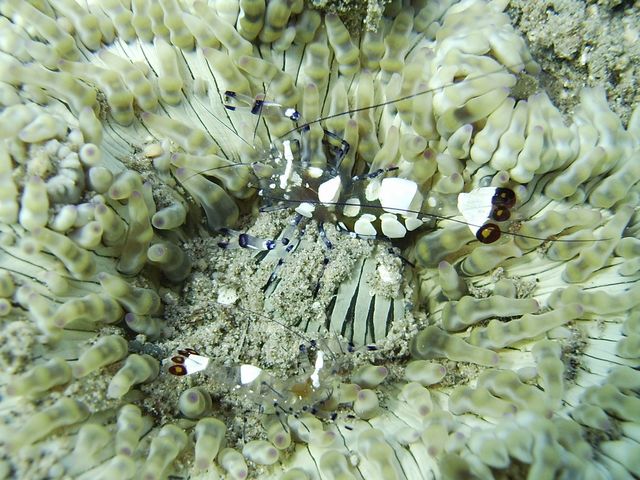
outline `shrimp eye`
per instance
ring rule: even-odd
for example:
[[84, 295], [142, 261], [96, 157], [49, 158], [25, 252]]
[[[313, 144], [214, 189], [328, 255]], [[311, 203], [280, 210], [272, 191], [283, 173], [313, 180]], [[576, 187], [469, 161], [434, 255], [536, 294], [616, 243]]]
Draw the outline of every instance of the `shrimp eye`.
[[187, 374], [187, 369], [182, 365], [172, 365], [168, 370], [170, 374], [177, 376], [183, 376]]
[[191, 348], [187, 348], [179, 350], [178, 349], [178, 353], [181, 355], [186, 356], [188, 357], [190, 355], [198, 355], [198, 352]]
[[495, 224], [491, 223], [487, 223], [482, 226], [478, 229], [476, 233], [476, 237], [481, 243], [488, 244], [493, 243], [499, 239], [501, 234], [499, 227]]
[[501, 206], [507, 208], [507, 209], [513, 207], [515, 204], [516, 199], [514, 191], [508, 188], [498, 187], [495, 192], [492, 198], [492, 205], [497, 206]]
[[501, 222], [508, 220], [510, 217], [510, 212], [507, 207], [498, 206], [494, 206], [491, 212], [490, 217], [492, 219], [496, 221]]

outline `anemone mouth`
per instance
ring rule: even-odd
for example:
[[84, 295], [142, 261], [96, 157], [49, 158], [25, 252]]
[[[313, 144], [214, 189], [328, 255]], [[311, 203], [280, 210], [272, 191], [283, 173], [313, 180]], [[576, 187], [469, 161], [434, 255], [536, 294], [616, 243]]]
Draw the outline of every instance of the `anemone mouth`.
[[[0, 402], [3, 451], [0, 472], [21, 478], [150, 478], [226, 474], [232, 477], [494, 478], [498, 476], [623, 478], [638, 474], [639, 243], [637, 239], [640, 115], [638, 108], [625, 128], [608, 106], [602, 89], [585, 89], [573, 115], [565, 121], [544, 92], [524, 95], [514, 74], [537, 74], [539, 68], [498, 2], [471, 1], [389, 6], [376, 31], [355, 32], [347, 21], [294, 2], [106, 2], [83, 5], [68, 0], [1, 5], [4, 44], [0, 46], [0, 307], [4, 396]], [[343, 234], [336, 226], [408, 239], [402, 250]], [[302, 236], [300, 218], [276, 205], [255, 207], [269, 197], [307, 205], [311, 218]], [[339, 197], [337, 176], [352, 181], [349, 199]], [[243, 233], [233, 241], [211, 232], [240, 227]], [[487, 191], [495, 197], [478, 205], [474, 195]], [[388, 189], [387, 176], [410, 192]]]

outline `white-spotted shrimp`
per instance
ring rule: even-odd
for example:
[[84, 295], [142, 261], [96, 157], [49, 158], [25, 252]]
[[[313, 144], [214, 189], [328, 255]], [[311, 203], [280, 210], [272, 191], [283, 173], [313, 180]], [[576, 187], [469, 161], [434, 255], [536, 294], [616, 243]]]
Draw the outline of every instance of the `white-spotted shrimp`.
[[[200, 176], [214, 177], [224, 187], [227, 173], [242, 170], [261, 205], [253, 211], [258, 225], [225, 230], [220, 251], [208, 261], [215, 266], [207, 293], [231, 313], [230, 328], [219, 333], [226, 343], [237, 341], [233, 352], [205, 343], [185, 343], [177, 347], [184, 351], [171, 357], [168, 368], [175, 375], [202, 373], [204, 384], [218, 396], [238, 394], [286, 431], [293, 430], [298, 417], [306, 412], [331, 420], [337, 411], [343, 422], [349, 419], [333, 392], [353, 383], [352, 372], [366, 363], [378, 368], [407, 360], [412, 340], [426, 325], [438, 325], [440, 312], [429, 302], [447, 295], [437, 286], [438, 266], [445, 263], [460, 274], [468, 289], [486, 288], [487, 273], [504, 268], [505, 276], [512, 276], [510, 258], [545, 253], [539, 246], [558, 247], [550, 255], [566, 255], [566, 250], [578, 251], [608, 239], [592, 233], [607, 220], [575, 198], [553, 204], [554, 212], [549, 211], [545, 188], [555, 175], [537, 174], [529, 181], [517, 181], [507, 172], [469, 160], [472, 141], [486, 125], [479, 121], [459, 133], [470, 137], [462, 152], [451, 153], [456, 134], [424, 142], [410, 162], [399, 146], [389, 151], [385, 143], [371, 160], [357, 148], [357, 116], [365, 113], [379, 119], [377, 129], [387, 129], [385, 141], [401, 143], [402, 125], [382, 125], [383, 110], [399, 110], [401, 103], [473, 80], [465, 77], [458, 82], [329, 115], [305, 117], [305, 107], [287, 106], [269, 98], [268, 84], [263, 95], [249, 95], [230, 90], [217, 92], [226, 117], [217, 119], [241, 151], [212, 166], [194, 163], [179, 166], [188, 171], [179, 180], [183, 183]], [[339, 117], [346, 117], [341, 129], [330, 121]], [[276, 351], [289, 361], [279, 364], [274, 361]], [[225, 388], [213, 390], [218, 378]], [[420, 171], [420, 161], [433, 171]], [[275, 220], [281, 222], [275, 230], [268, 229]], [[299, 351], [291, 345], [306, 345]], [[333, 342], [340, 348], [326, 347]]]
[[[483, 130], [488, 119], [464, 126], [460, 135], [468, 135], [465, 153], [453, 152], [456, 134], [449, 132], [449, 137], [416, 143], [422, 148], [409, 162], [406, 146], [388, 151], [385, 144], [371, 160], [348, 140], [360, 114], [378, 118], [377, 129], [382, 131], [384, 111], [400, 112], [403, 104], [509, 69], [502, 68], [497, 72], [456, 77], [451, 82], [370, 105], [361, 106], [309, 120], [293, 106], [285, 106], [269, 98], [268, 84], [265, 93], [252, 96], [229, 90], [219, 95], [228, 120], [215, 118], [241, 146], [240, 162], [227, 160], [209, 168], [192, 164], [186, 181], [195, 176], [214, 176], [224, 185], [224, 175], [239, 168], [250, 172], [249, 186], [256, 190], [260, 199], [259, 218], [284, 210], [294, 210], [283, 230], [272, 237], [240, 231], [225, 230], [227, 238], [219, 244], [226, 249], [238, 247], [250, 249], [257, 260], [271, 260], [269, 277], [259, 280], [267, 303], [274, 313], [286, 305], [304, 304], [296, 296], [316, 298], [324, 286], [332, 248], [338, 239], [382, 240], [350, 264], [350, 273], [332, 283], [312, 317], [305, 311], [294, 312], [291, 324], [307, 332], [327, 329], [345, 336], [349, 341], [360, 345], [383, 340], [395, 323], [402, 323], [416, 299], [405, 291], [407, 277], [402, 272], [402, 264], [416, 264], [422, 269], [436, 266], [444, 259], [472, 275], [501, 266], [502, 262], [538, 247], [548, 239], [576, 250], [599, 239], [585, 233], [581, 221], [552, 222], [548, 226], [540, 212], [550, 201], [541, 194], [548, 179], [537, 176], [525, 186], [514, 181], [507, 172], [474, 162], [469, 158], [472, 135]], [[287, 284], [290, 275], [283, 271], [287, 262], [294, 261], [287, 256], [304, 241], [305, 225], [311, 221], [315, 222], [322, 249], [308, 283]], [[385, 125], [389, 142], [416, 141], [416, 135], [403, 133], [406, 126], [398, 119], [398, 125]], [[465, 259], [474, 250], [490, 259], [480, 268]], [[337, 118], [344, 118], [341, 131], [330, 130]], [[570, 216], [575, 203], [567, 203], [562, 214]], [[389, 245], [400, 246], [404, 250], [389, 254]], [[429, 176], [421, 171], [421, 164], [432, 170]], [[522, 65], [509, 67], [520, 72]], [[535, 214], [541, 219], [528, 221]]]

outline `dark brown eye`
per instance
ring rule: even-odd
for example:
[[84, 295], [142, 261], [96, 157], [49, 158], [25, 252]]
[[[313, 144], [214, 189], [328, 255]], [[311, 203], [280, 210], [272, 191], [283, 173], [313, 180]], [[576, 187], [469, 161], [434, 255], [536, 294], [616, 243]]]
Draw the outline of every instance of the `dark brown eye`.
[[497, 187], [492, 198], [492, 205], [496, 206], [500, 206], [510, 208], [514, 206], [516, 201], [515, 193], [511, 189], [502, 187]]
[[198, 352], [191, 348], [186, 348], [184, 349], [178, 350], [178, 352], [179, 354], [187, 357], [190, 355], [198, 355]]
[[510, 212], [507, 207], [498, 206], [494, 206], [491, 212], [490, 217], [492, 219], [496, 221], [501, 222], [508, 220], [510, 217]]
[[171, 361], [177, 364], [184, 364], [185, 362], [185, 358], [181, 356], [175, 356], [171, 358]]
[[501, 234], [499, 227], [495, 224], [491, 223], [487, 223], [480, 227], [476, 233], [476, 237], [481, 243], [488, 244], [493, 243], [499, 239]]
[[170, 374], [177, 376], [183, 376], [187, 374], [187, 369], [182, 365], [172, 365], [168, 370]]

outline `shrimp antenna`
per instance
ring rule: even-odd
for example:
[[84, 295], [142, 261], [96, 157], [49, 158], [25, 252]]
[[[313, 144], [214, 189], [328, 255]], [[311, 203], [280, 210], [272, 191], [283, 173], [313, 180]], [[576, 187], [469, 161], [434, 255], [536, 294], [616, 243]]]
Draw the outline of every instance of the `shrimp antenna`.
[[[225, 128], [230, 131], [233, 135], [237, 137], [244, 143], [253, 149], [255, 149], [254, 145], [243, 138], [236, 130], [226, 123], [210, 110], [198, 97], [198, 95], [194, 95], [201, 107], [205, 109], [211, 116]], [[254, 137], [255, 140], [255, 134]]]
[[235, 307], [240, 310], [247, 314], [257, 316], [267, 321], [275, 323], [297, 336], [303, 341], [308, 343], [312, 343], [312, 340], [304, 335], [302, 332], [298, 331], [291, 326], [281, 321], [258, 312], [236, 305]]
[[462, 82], [454, 81], [439, 86], [426, 89], [400, 97], [382, 102], [378, 104], [355, 108], [316, 119], [300, 125], [286, 132], [282, 137], [284, 137], [294, 132], [306, 129], [314, 124], [342, 116], [349, 115], [373, 109], [390, 105], [399, 102], [407, 100], [433, 92], [441, 91], [445, 89], [453, 86], [459, 83], [464, 83], [483, 78], [498, 73], [524, 67], [524, 63], [520, 62], [515, 64], [502, 67], [494, 71], [488, 72], [471, 77], [465, 78]]
[[[180, 180], [182, 181], [186, 181], [196, 176], [201, 174], [224, 169], [229, 168], [233, 168], [243, 166], [249, 167], [253, 166], [259, 162], [244, 163], [242, 162], [233, 163], [216, 167], [213, 167], [196, 172]], [[187, 167], [178, 167], [183, 168], [191, 170]]]
[[[317, 343], [315, 341], [304, 335], [304, 334], [293, 327], [281, 321], [258, 312], [247, 309], [236, 304], [236, 308], [248, 314], [257, 316], [267, 321], [276, 323], [285, 329], [297, 336], [305, 342], [311, 344]], [[326, 342], [322, 341], [325, 345], [327, 349], [325, 353], [328, 353], [333, 361], [335, 361], [336, 357], [335, 353], [331, 350]], [[377, 348], [371, 345], [364, 345], [369, 351]], [[339, 344], [341, 352], [345, 353], [340, 345]], [[346, 350], [350, 352], [350, 349]], [[330, 334], [332, 332], [327, 332]]]
[[[392, 207], [384, 207], [384, 211], [391, 211], [402, 214], [406, 213], [411, 214], [427, 216], [439, 221], [446, 220], [476, 228], [481, 228], [482, 225], [475, 224], [451, 217], [432, 213], [424, 212], [420, 210], [415, 210]], [[602, 241], [613, 240], [611, 239], [557, 239], [553, 242], [574, 243], [588, 243]], [[352, 206], [347, 202], [321, 202], [318, 200], [305, 199], [303, 202], [316, 205], [346, 206]], [[548, 239], [512, 232], [505, 232], [501, 231], [502, 234], [533, 240], [544, 241]], [[302, 203], [301, 201], [283, 198], [265, 196], [264, 198], [282, 203], [297, 204]], [[362, 203], [358, 205], [362, 208], [369, 208], [377, 210], [383, 209], [380, 205]]]

